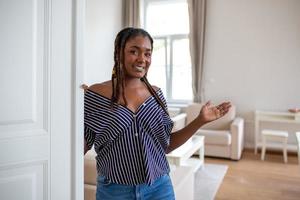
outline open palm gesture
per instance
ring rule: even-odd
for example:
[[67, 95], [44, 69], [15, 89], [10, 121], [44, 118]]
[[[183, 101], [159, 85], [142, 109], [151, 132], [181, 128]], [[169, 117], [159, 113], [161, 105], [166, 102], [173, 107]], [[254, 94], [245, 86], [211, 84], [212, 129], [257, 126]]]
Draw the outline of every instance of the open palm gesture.
[[198, 117], [200, 118], [202, 122], [207, 123], [215, 120], [218, 119], [226, 114], [229, 110], [231, 106], [231, 103], [229, 102], [224, 102], [216, 106], [212, 105], [210, 101], [208, 101], [201, 109], [201, 110]]

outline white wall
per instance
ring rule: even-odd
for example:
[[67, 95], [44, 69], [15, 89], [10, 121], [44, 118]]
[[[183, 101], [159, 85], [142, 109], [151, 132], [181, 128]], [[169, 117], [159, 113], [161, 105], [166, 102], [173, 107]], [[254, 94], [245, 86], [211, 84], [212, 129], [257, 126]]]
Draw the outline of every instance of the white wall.
[[285, 111], [289, 108], [294, 107], [300, 107], [300, 7], [300, 0], [228, 0], [224, 1], [216, 0], [209, 0], [207, 3], [207, 22], [205, 46], [205, 59], [204, 63], [206, 80], [205, 85], [206, 99], [210, 99], [216, 102], [227, 99], [237, 105], [238, 114], [244, 117], [246, 121], [246, 143], [251, 144], [253, 141], [253, 112], [257, 109], [264, 110]]
[[111, 78], [111, 73], [113, 65], [113, 61], [114, 41], [116, 34], [121, 30], [122, 26], [122, 0], [86, 0], [86, 35], [85, 39], [86, 43], [85, 54], [85, 62], [86, 62], [84, 74], [84, 80], [86, 84], [90, 85], [96, 83], [102, 82]]

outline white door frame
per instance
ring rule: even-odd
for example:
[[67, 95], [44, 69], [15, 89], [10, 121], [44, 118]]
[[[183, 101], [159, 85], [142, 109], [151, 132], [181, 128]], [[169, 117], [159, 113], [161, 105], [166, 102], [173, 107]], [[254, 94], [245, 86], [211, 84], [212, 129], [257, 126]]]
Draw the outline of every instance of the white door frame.
[[84, 150], [83, 145], [84, 145], [83, 130], [83, 91], [80, 86], [83, 82], [84, 75], [85, 55], [85, 43], [84, 39], [85, 29], [85, 20], [86, 0], [73, 0], [73, 17], [72, 15], [73, 23], [73, 57], [74, 67], [72, 73], [73, 80], [72, 87], [73, 98], [72, 107], [73, 116], [72, 121], [72, 129], [73, 134], [72, 141], [72, 154], [71, 156], [72, 162], [71, 199], [74, 200], [84, 200], [84, 153], [83, 155]]

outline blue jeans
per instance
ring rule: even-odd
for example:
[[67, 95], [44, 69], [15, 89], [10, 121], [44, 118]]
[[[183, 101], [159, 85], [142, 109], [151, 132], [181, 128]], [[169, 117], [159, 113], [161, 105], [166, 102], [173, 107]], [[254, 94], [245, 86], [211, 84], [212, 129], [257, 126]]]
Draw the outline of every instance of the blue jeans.
[[97, 181], [97, 185], [96, 200], [175, 200], [175, 197], [171, 180], [168, 174], [166, 174], [159, 178], [151, 185], [144, 184], [134, 185], [136, 186], [111, 183], [109, 179], [103, 176], [98, 176]]

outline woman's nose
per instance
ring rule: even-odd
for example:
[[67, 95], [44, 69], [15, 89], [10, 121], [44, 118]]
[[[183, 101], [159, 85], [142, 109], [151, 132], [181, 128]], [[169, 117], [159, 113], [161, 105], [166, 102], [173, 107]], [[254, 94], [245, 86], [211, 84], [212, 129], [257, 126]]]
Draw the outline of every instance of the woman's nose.
[[138, 57], [138, 62], [143, 62], [143, 64], [146, 60], [146, 58], [143, 54], [139, 54]]

